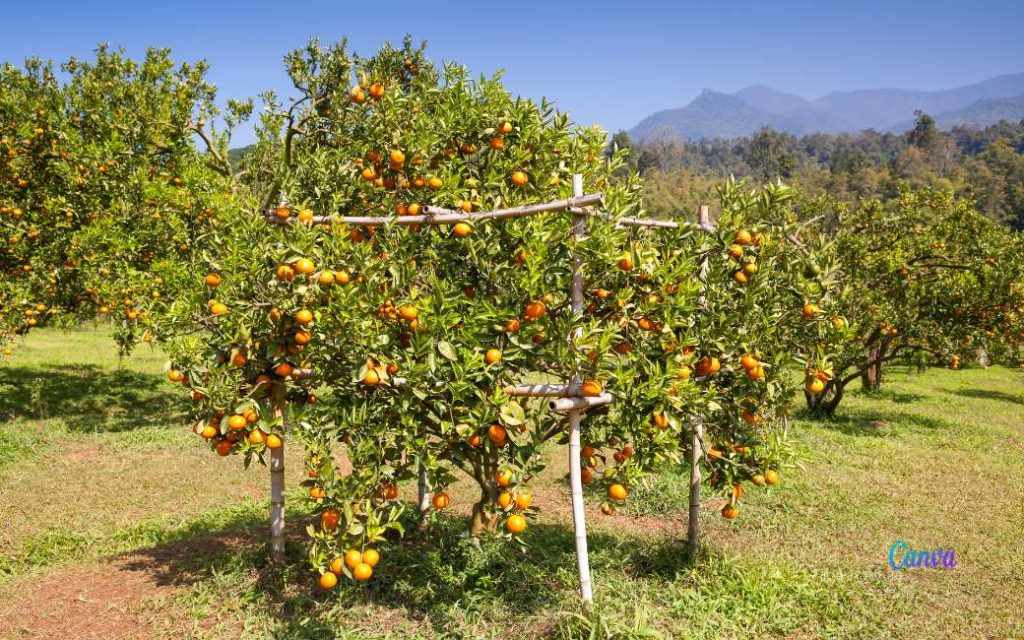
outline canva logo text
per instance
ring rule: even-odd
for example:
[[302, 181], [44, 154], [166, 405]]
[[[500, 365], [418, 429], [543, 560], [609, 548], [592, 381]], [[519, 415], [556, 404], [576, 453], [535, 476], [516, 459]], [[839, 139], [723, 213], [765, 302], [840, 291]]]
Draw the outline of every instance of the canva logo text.
[[923, 567], [934, 568], [956, 568], [956, 563], [955, 551], [939, 547], [933, 550], [913, 550], [905, 540], [896, 540], [889, 549], [889, 566], [895, 570]]

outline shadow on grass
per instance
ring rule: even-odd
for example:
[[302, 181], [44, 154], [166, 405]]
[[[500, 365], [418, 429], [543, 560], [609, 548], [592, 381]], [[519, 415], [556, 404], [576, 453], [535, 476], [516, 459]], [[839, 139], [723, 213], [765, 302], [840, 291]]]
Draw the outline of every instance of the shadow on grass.
[[977, 389], [963, 389], [955, 391], [943, 391], [949, 395], [954, 395], [972, 399], [996, 400], [1024, 406], [1024, 395], [1020, 395], [1008, 393], [1001, 391]]
[[22, 417], [37, 419], [56, 417], [64, 420], [69, 430], [80, 432], [120, 432], [151, 425], [180, 422], [185, 415], [182, 403], [161, 377], [123, 369], [114, 371], [94, 365], [69, 366], [7, 367], [0, 370], [0, 417], [7, 419]]
[[840, 414], [831, 418], [819, 418], [802, 409], [797, 415], [798, 418], [850, 436], [875, 437], [890, 437], [902, 428], [910, 427], [931, 430], [956, 428], [953, 423], [941, 418], [913, 413], [869, 411], [858, 410], [843, 412], [840, 407]]
[[[476, 619], [501, 619], [511, 611], [524, 618], [543, 612], [557, 612], [575, 604], [576, 569], [573, 531], [567, 527], [550, 524], [533, 524], [524, 537], [526, 547], [492, 535], [476, 540], [467, 535], [465, 517], [435, 517], [427, 534], [417, 534], [414, 521], [406, 522], [407, 537], [399, 543], [381, 546], [382, 557], [373, 580], [360, 586], [343, 577], [337, 590], [325, 593], [316, 584], [316, 573], [309, 567], [304, 551], [306, 521], [290, 525], [287, 562], [276, 566], [269, 561], [263, 526], [248, 519], [225, 523], [225, 531], [129, 552], [120, 557], [126, 569], [148, 573], [158, 585], [217, 589], [216, 584], [242, 585], [243, 593], [221, 594], [263, 608], [274, 617], [274, 633], [283, 637], [332, 637], [342, 623], [335, 608], [368, 605], [400, 612], [414, 622], [428, 621], [437, 630], [463, 628]], [[616, 572], [628, 567], [631, 574], [667, 577], [684, 573], [693, 567], [684, 543], [626, 538], [600, 532], [589, 534], [593, 570]]]

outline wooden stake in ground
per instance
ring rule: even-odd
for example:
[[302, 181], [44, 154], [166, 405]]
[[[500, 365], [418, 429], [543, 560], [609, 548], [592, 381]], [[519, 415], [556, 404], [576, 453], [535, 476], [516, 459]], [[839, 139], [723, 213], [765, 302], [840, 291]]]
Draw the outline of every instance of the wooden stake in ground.
[[[270, 474], [271, 498], [270, 535], [271, 557], [274, 562], [283, 563], [285, 556], [285, 543], [284, 532], [285, 518], [284, 495], [284, 449], [283, 445], [270, 451]], [[284, 428], [285, 413], [284, 408], [285, 402], [283, 385], [275, 385], [273, 396], [273, 411], [275, 419], [280, 417], [282, 432]]]
[[[691, 453], [690, 460], [691, 466], [688, 529], [688, 547], [690, 556], [694, 557], [699, 548], [699, 519], [700, 513], [702, 480], [700, 467], [703, 456], [703, 418], [699, 416], [694, 421]], [[702, 284], [701, 291], [698, 301], [701, 306], [706, 306], [706, 301], [704, 285], [708, 272], [707, 256], [702, 256], [699, 265], [699, 279]], [[709, 206], [701, 205], [698, 212], [698, 228], [704, 230], [710, 229]]]
[[[577, 560], [580, 582], [581, 597], [584, 603], [590, 604], [593, 598], [589, 562], [584, 505], [581, 462], [581, 421], [583, 409], [575, 409], [568, 412], [569, 431], [569, 468]], [[577, 253], [573, 260], [572, 308], [574, 313], [581, 313], [583, 309], [583, 282], [582, 263]], [[573, 237], [578, 241], [585, 235], [586, 216], [576, 213], [574, 217]], [[573, 177], [574, 196], [578, 197], [583, 194], [583, 176], [578, 174]], [[575, 387], [581, 384], [580, 375], [574, 375], [570, 384]], [[574, 342], [578, 333], [574, 331], [571, 338]]]

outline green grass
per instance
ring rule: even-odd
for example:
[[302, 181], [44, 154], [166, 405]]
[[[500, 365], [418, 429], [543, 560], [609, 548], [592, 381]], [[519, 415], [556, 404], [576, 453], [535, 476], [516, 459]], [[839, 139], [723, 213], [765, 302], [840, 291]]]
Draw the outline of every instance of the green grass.
[[[698, 558], [688, 558], [682, 541], [688, 492], [685, 471], [665, 469], [647, 489], [635, 488], [622, 516], [589, 518], [596, 605], [590, 612], [579, 607], [562, 451], [553, 448], [551, 467], [534, 493], [543, 515], [524, 534], [525, 546], [465, 536], [462, 515], [439, 517], [428, 534], [385, 546], [376, 577], [367, 587], [344, 583], [330, 595], [317, 590], [302, 554], [303, 525], [309, 508], [300, 489], [289, 491], [290, 542], [288, 563], [278, 568], [266, 563], [266, 471], [215, 458], [189, 432], [179, 391], [162, 382], [160, 354], [147, 352], [119, 362], [109, 338], [97, 331], [37, 332], [0, 367], [0, 434], [7, 446], [0, 467], [0, 600], [17, 602], [18, 619], [74, 595], [48, 586], [47, 576], [70, 572], [83, 584], [102, 578], [146, 581], [125, 614], [150, 636], [277, 638], [501, 638], [527, 635], [540, 638], [1024, 638], [1024, 562], [1014, 549], [1024, 533], [1024, 485], [1024, 374], [1004, 369], [889, 373], [882, 393], [851, 395], [834, 422], [815, 422], [799, 416], [791, 428], [800, 464], [784, 469], [781, 485], [747, 492], [739, 521], [727, 523], [709, 509], [702, 516], [705, 546]], [[887, 567], [887, 548], [899, 537], [919, 548], [950, 547], [957, 553], [957, 569], [893, 571]], [[455, 490], [456, 505], [469, 503], [468, 487]], [[290, 458], [290, 486], [295, 487], [300, 466]], [[100, 616], [113, 605], [94, 603]]]

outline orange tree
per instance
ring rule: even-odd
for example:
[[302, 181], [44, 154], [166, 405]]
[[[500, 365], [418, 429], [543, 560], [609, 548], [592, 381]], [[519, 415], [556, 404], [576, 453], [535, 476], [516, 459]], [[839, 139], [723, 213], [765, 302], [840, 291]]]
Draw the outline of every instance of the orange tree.
[[968, 350], [987, 345], [993, 348], [1019, 338], [1021, 295], [1020, 236], [975, 212], [970, 202], [954, 198], [950, 192], [938, 190], [913, 191], [904, 186], [894, 203], [867, 202], [854, 209], [819, 201], [811, 210], [818, 219], [805, 238], [818, 250], [816, 255], [832, 255], [831, 285], [819, 299], [809, 299], [805, 314], [808, 324], [821, 326], [823, 340], [805, 345], [805, 353], [819, 363], [806, 384], [806, 400], [813, 414], [833, 416], [848, 384], [860, 378], [868, 389], [879, 388], [884, 364], [899, 358], [923, 355], [959, 366], [960, 357]]
[[194, 115], [212, 107], [213, 88], [204, 81], [205, 64], [174, 66], [166, 50], [150, 50], [139, 63], [123, 57], [123, 53], [100, 47], [94, 62], [72, 59], [60, 67], [65, 79], [59, 82], [52, 64], [30, 58], [22, 69], [6, 64], [0, 71], [0, 219], [7, 241], [0, 257], [2, 316], [0, 331], [5, 338], [57, 317], [66, 321], [101, 316], [110, 317], [123, 350], [139, 338], [135, 332], [141, 312], [140, 298], [174, 294], [158, 279], [143, 277], [153, 262], [189, 252], [192, 242], [215, 216], [209, 175], [230, 172], [201, 158], [193, 145]]
[[[220, 455], [241, 454], [250, 462], [293, 436], [306, 447], [307, 489], [318, 513], [310, 556], [327, 588], [343, 574], [362, 581], [371, 577], [386, 533], [403, 528], [397, 483], [418, 476], [434, 511], [450, 507], [449, 484], [463, 474], [479, 487], [469, 527], [476, 535], [499, 528], [510, 537], [523, 531], [534, 508], [528, 485], [544, 465], [543, 444], [565, 436], [561, 420], [543, 404], [510, 396], [508, 386], [584, 379], [569, 395], [615, 394], [613, 405], [588, 417], [588, 478], [601, 469], [608, 512], [653, 463], [676, 455], [690, 415], [720, 416], [712, 440], [736, 448], [719, 457], [721, 483], [763, 468], [753, 447], [772, 443], [769, 433], [784, 399], [777, 341], [779, 281], [770, 277], [783, 243], [739, 228], [763, 206], [778, 207], [788, 196], [778, 189], [756, 198], [733, 196], [720, 234], [631, 232], [620, 223], [625, 213], [638, 210], [640, 190], [636, 178], [615, 179], [623, 154], [604, 155], [604, 133], [575, 126], [552, 106], [512, 97], [496, 78], [473, 80], [461, 66], [435, 68], [408, 39], [402, 48], [386, 47], [370, 59], [352, 55], [341, 45], [324, 49], [315, 42], [285, 58], [299, 98], [285, 106], [268, 93], [256, 143], [241, 178], [251, 193], [227, 202], [187, 266], [155, 263], [153, 271], [191, 275], [174, 298], [150, 302], [147, 327], [173, 356], [172, 380], [187, 383], [196, 402], [196, 429]], [[582, 174], [585, 192], [603, 192], [603, 204], [588, 211], [586, 236], [573, 239], [571, 216], [561, 213], [474, 220], [473, 213], [566, 199], [573, 174]], [[586, 302], [579, 314], [570, 305], [574, 259], [586, 278]], [[466, 214], [469, 219], [442, 225], [416, 217], [440, 207]], [[708, 314], [700, 309], [699, 256], [709, 257]], [[727, 358], [720, 370], [686, 377], [712, 358]], [[729, 258], [730, 245], [739, 243], [743, 255]]]

